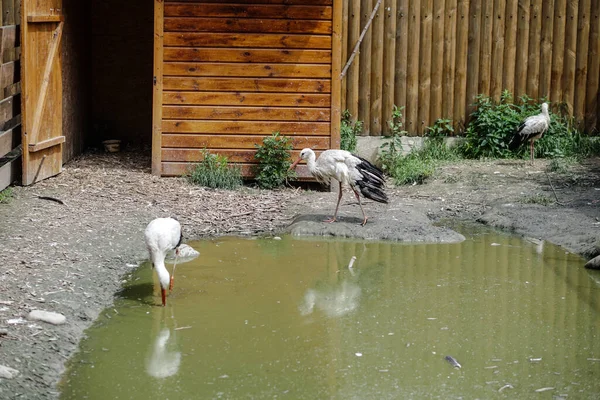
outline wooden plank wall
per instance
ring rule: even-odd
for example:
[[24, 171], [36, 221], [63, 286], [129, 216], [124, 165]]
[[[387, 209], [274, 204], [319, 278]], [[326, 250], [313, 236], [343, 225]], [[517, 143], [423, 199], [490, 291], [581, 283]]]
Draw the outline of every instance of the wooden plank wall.
[[[255, 145], [274, 132], [293, 137], [294, 156], [304, 147], [312, 147], [318, 150], [339, 146], [339, 107], [340, 79], [332, 83], [332, 64], [337, 64], [335, 42], [332, 38], [334, 7], [333, 0], [261, 0], [256, 1], [228, 0], [179, 1], [167, 0], [156, 4], [156, 13], [163, 13], [163, 24], [155, 27], [156, 31], [163, 31], [159, 41], [155, 42], [155, 95], [154, 136], [159, 125], [160, 145], [153, 148], [154, 157], [160, 156], [160, 160], [153, 159], [153, 172], [168, 176], [185, 173], [189, 164], [201, 160], [204, 147], [212, 153], [224, 155], [242, 167], [243, 174], [249, 176], [254, 162]], [[161, 167], [159, 172], [154, 169], [158, 160]], [[341, 2], [339, 9], [341, 23]]]
[[2, 0], [0, 4], [0, 14], [2, 18], [2, 23], [0, 29], [0, 147], [0, 190], [4, 189], [20, 177], [21, 166], [20, 162], [21, 148], [21, 117], [20, 113], [21, 105], [20, 66], [20, 10], [21, 0]]
[[[405, 127], [411, 135], [421, 135], [439, 118], [452, 119], [459, 130], [467, 122], [475, 95], [485, 94], [498, 99], [505, 88], [517, 96], [526, 95], [537, 99], [546, 98], [556, 104], [565, 103], [582, 128], [592, 134], [600, 131], [600, 0], [489, 0], [386, 0], [360, 48], [360, 52], [343, 83], [342, 105], [365, 124], [364, 135], [389, 134], [388, 122], [393, 105], [404, 107]], [[348, 16], [343, 33], [345, 48], [343, 53], [349, 56], [376, 0], [348, 0]], [[395, 21], [390, 21], [390, 13], [393, 9]]]

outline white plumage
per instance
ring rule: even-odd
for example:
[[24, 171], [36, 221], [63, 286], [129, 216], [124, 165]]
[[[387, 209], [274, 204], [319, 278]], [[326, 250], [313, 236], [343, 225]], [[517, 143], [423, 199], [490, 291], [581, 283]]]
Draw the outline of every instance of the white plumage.
[[365, 197], [381, 203], [387, 203], [388, 199], [384, 191], [385, 181], [382, 171], [368, 161], [347, 151], [334, 149], [324, 151], [317, 160], [313, 149], [306, 148], [301, 151], [299, 159], [289, 168], [295, 168], [298, 163], [302, 160], [306, 160], [310, 173], [320, 182], [328, 184], [332, 178], [339, 182], [339, 190], [338, 199], [333, 217], [325, 222], [332, 222], [336, 221], [337, 213], [342, 196], [342, 188], [343, 184], [347, 184], [351, 187], [355, 194], [364, 217], [362, 225], [365, 225], [368, 219], [364, 211], [360, 198], [359, 191]]
[[550, 123], [550, 118], [548, 110], [548, 104], [544, 102], [541, 106], [541, 113], [527, 118], [520, 124], [510, 142], [509, 143], [509, 149], [514, 151], [522, 144], [529, 140], [530, 142], [530, 152], [531, 162], [533, 165], [534, 157], [534, 141], [542, 137], [549, 127]]
[[181, 244], [182, 238], [181, 226], [179, 222], [172, 218], [158, 218], [151, 221], [148, 225], [145, 231], [145, 239], [152, 263], [154, 269], [155, 269], [158, 276], [161, 288], [162, 304], [164, 307], [166, 303], [166, 288], [172, 289], [173, 277], [169, 275], [165, 265], [165, 260], [167, 252], [176, 248]]

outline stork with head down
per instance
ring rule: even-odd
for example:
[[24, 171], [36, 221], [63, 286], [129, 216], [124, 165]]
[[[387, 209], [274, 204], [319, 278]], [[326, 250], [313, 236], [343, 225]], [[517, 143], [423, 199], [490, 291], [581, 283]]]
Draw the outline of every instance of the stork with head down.
[[308, 166], [309, 172], [320, 182], [328, 184], [332, 178], [338, 181], [339, 185], [338, 199], [333, 217], [324, 221], [326, 222], [332, 222], [336, 221], [338, 209], [342, 196], [342, 188], [343, 184], [348, 184], [353, 191], [357, 199], [363, 215], [363, 221], [361, 225], [365, 225], [368, 219], [366, 215], [361, 202], [360, 195], [375, 201], [382, 203], [388, 203], [388, 198], [384, 191], [385, 181], [382, 171], [368, 161], [347, 151], [334, 149], [324, 151], [317, 160], [314, 150], [306, 148], [301, 151], [299, 159], [292, 164], [290, 169], [294, 169], [300, 161], [305, 160]]
[[[183, 236], [180, 223], [173, 218], [156, 218], [149, 223], [145, 231], [145, 239], [152, 263], [153, 268], [155, 269], [158, 276], [161, 288], [162, 306], [166, 306], [166, 289], [171, 290], [173, 285], [173, 276], [168, 273], [165, 264], [166, 253], [174, 249], [178, 256], [178, 248], [181, 244]], [[173, 274], [175, 269], [174, 265]]]
[[540, 139], [548, 129], [550, 124], [550, 118], [548, 110], [548, 104], [544, 102], [541, 106], [541, 112], [540, 114], [528, 117], [520, 124], [508, 145], [509, 149], [513, 151], [520, 147], [520, 145], [529, 140], [530, 142], [530, 153], [532, 166], [534, 161], [534, 141]]

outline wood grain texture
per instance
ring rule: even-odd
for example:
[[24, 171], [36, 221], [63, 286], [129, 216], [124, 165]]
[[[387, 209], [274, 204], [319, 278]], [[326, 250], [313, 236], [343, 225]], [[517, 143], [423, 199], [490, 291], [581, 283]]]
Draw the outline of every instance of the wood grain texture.
[[227, 18], [270, 19], [268, 18], [290, 20], [294, 19], [307, 20], [331, 20], [333, 11], [331, 6], [306, 5], [287, 5], [265, 4], [244, 4], [243, 6], [214, 3], [187, 4], [167, 3], [164, 9], [164, 14], [166, 18], [171, 17], [214, 17]]
[[269, 107], [262, 107], [206, 106], [187, 106], [163, 106], [163, 119], [170, 119], [213, 120], [231, 120], [235, 119], [240, 120], [259, 121], [263, 120], [280, 121], [316, 121], [323, 122], [330, 121], [330, 116], [331, 112], [330, 108]]
[[[204, 148], [213, 149], [229, 149], [233, 148], [240, 149], [256, 149], [255, 144], [260, 144], [267, 135], [221, 135], [199, 134], [170, 134], [168, 133], [163, 135], [163, 148], [193, 148], [200, 149]], [[329, 136], [309, 136], [289, 135], [294, 148], [299, 149], [310, 147], [316, 149], [329, 149], [331, 144]]]
[[331, 103], [331, 96], [327, 94], [269, 93], [237, 92], [163, 92], [164, 105], [175, 104], [206, 105], [235, 105], [258, 106], [280, 106], [284, 107], [289, 106], [316, 107], [329, 107]]
[[220, 134], [224, 135], [231, 134], [259, 134], [266, 135], [275, 132], [279, 132], [284, 135], [296, 134], [313, 135], [321, 136], [330, 134], [330, 124], [327, 122], [298, 122], [276, 121], [244, 121], [232, 120], [228, 121], [216, 120], [163, 120], [162, 125], [162, 133], [189, 133]]
[[275, 48], [298, 49], [331, 49], [331, 37], [328, 35], [318, 35], [298, 34], [294, 35], [286, 34], [275, 34], [253, 33], [242, 34], [236, 33], [180, 32], [166, 32], [164, 36], [164, 47], [214, 47], [235, 48], [239, 47], [254, 48]]
[[331, 93], [331, 80], [315, 79], [294, 79], [286, 78], [282, 79], [274, 78], [252, 78], [254, 79], [240, 78], [202, 77], [177, 77], [165, 76], [163, 79], [163, 89], [171, 91], [202, 91], [237, 92], [241, 91], [264, 92], [283, 92], [306, 93]]
[[280, 19], [248, 19], [226, 18], [201, 18], [165, 18], [164, 27], [165, 31], [174, 32], [188, 31], [195, 32], [225, 32], [248, 33], [293, 33], [332, 34], [332, 26], [331, 21], [284, 20]]
[[163, 29], [164, 23], [164, 5], [163, 0], [154, 0], [154, 52], [153, 67], [154, 71], [153, 84], [153, 97], [152, 130], [152, 174], [157, 175], [161, 175], [162, 168], [161, 164], [162, 130], [162, 113], [163, 91], [163, 69], [164, 65], [163, 52], [163, 45], [164, 33]]

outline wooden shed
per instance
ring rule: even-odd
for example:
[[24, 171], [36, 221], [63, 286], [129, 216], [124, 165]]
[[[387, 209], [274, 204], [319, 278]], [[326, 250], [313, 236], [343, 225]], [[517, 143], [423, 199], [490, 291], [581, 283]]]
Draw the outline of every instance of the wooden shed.
[[294, 153], [305, 147], [324, 149], [339, 146], [340, 100], [341, 0], [262, 0], [256, 1], [224, 0], [155, 0], [154, 76], [152, 152], [152, 173], [166, 176], [181, 175], [187, 171], [191, 163], [201, 161], [203, 149], [222, 155], [241, 166], [243, 175], [251, 176], [256, 144], [261, 144], [263, 138], [276, 132], [293, 138]]

